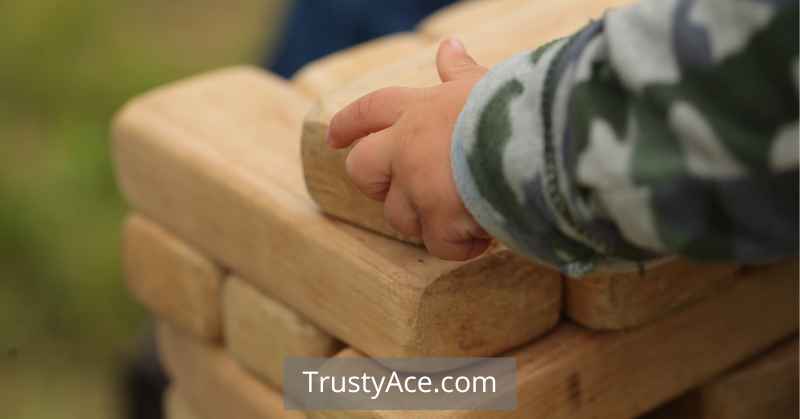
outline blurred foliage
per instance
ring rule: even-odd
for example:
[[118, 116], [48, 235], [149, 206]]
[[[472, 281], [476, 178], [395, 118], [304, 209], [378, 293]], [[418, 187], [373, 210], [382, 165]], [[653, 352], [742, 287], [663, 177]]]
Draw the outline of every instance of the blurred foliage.
[[126, 210], [116, 189], [108, 147], [108, 126], [115, 111], [128, 99], [152, 87], [215, 67], [260, 60], [284, 10], [284, 0], [187, 1], [127, 0], [90, 1], [68, 0], [0, 1], [0, 239], [0, 388], [0, 418], [110, 417], [113, 369], [142, 328], [144, 314], [127, 296], [121, 277], [119, 251], [120, 222]]

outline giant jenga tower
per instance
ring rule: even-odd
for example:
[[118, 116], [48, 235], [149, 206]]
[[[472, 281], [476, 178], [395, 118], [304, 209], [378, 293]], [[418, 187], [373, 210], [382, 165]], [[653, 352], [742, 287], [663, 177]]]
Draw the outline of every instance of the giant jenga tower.
[[[250, 67], [225, 69], [163, 87], [131, 101], [114, 121], [114, 156], [120, 186], [133, 211], [124, 226], [124, 258], [129, 290], [158, 318], [160, 353], [172, 379], [166, 411], [170, 419], [369, 418], [462, 418], [631, 419], [648, 413], [653, 418], [725, 419], [797, 417], [798, 260], [761, 267], [698, 265], [676, 259], [636, 274], [598, 273], [580, 280], [567, 279], [550, 269], [530, 263], [499, 245], [478, 259], [459, 263], [434, 259], [416, 244], [397, 236], [383, 221], [381, 205], [358, 194], [343, 170], [346, 151], [333, 152], [323, 144], [327, 125], [334, 112], [365, 93], [384, 86], [426, 86], [438, 83], [434, 64], [436, 41], [446, 35], [457, 34], [480, 63], [487, 66], [571, 32], [625, 0], [565, 0], [559, 1], [487, 0], [461, 3], [426, 19], [415, 33], [395, 35], [334, 54], [307, 66], [290, 82]], [[374, 411], [286, 411], [282, 401], [282, 362], [286, 356], [338, 357], [512, 356], [518, 361], [518, 408], [513, 411]]]

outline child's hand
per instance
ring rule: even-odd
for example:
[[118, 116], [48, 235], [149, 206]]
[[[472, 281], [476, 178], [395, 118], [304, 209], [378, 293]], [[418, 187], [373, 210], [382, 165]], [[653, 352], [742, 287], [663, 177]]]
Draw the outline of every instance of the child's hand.
[[443, 83], [435, 87], [417, 89], [396, 87], [379, 90], [363, 97], [339, 112], [332, 120], [328, 134], [328, 143], [335, 148], [343, 148], [355, 143], [347, 158], [346, 168], [355, 185], [370, 198], [384, 202], [384, 215], [389, 224], [402, 234], [413, 237], [421, 237], [430, 253], [441, 258], [451, 260], [464, 260], [478, 256], [489, 246], [489, 237], [466, 210], [457, 192], [453, 177], [450, 159], [451, 139], [453, 128], [473, 86], [488, 71], [474, 62], [459, 41], [451, 39], [440, 44], [437, 59], [438, 72]]

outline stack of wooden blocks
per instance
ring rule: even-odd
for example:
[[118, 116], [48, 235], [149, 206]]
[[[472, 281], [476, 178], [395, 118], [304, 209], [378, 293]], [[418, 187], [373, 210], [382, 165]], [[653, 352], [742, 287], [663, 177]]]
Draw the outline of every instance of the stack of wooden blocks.
[[[603, 418], [668, 417], [717, 419], [797, 417], [798, 271], [796, 259], [765, 267], [698, 265], [676, 260], [632, 274], [599, 273], [580, 280], [565, 279], [555, 271], [529, 263], [499, 245], [477, 260], [456, 263], [437, 260], [413, 243], [407, 243], [384, 224], [381, 205], [362, 197], [350, 184], [343, 169], [346, 152], [332, 152], [323, 144], [327, 123], [335, 112], [364, 93], [389, 85], [424, 86], [437, 84], [434, 59], [437, 40], [455, 33], [482, 64], [488, 65], [570, 33], [621, 0], [564, 0], [560, 1], [486, 0], [460, 3], [427, 19], [416, 32], [387, 37], [325, 58], [306, 66], [291, 83], [253, 68], [233, 68], [179, 82], [133, 100], [114, 122], [114, 154], [120, 186], [135, 213], [126, 220], [123, 251], [128, 285], [134, 296], [157, 316], [160, 353], [172, 380], [166, 408], [170, 419], [367, 418]], [[281, 398], [282, 362], [286, 356], [335, 357], [512, 356], [518, 361], [518, 408], [512, 412], [286, 411]]]

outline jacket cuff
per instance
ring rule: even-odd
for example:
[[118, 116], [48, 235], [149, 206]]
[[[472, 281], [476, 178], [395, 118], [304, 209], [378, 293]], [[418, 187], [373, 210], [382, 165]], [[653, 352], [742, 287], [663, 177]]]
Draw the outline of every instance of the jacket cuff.
[[533, 51], [518, 55], [496, 66], [474, 87], [453, 131], [451, 159], [455, 183], [465, 206], [481, 226], [497, 239], [519, 253], [537, 261], [555, 267], [570, 276], [580, 276], [594, 269], [598, 256], [595, 250], [564, 234], [566, 227], [553, 209], [544, 189], [547, 181], [543, 136], [546, 122], [542, 110], [545, 85], [551, 65], [567, 41], [559, 40]]

